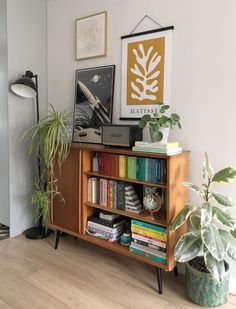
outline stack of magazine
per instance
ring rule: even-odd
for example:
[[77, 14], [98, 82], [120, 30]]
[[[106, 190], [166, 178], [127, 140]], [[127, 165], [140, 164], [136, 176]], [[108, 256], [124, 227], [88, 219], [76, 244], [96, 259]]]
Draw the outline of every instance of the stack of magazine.
[[135, 145], [132, 149], [133, 151], [140, 152], [147, 152], [164, 154], [171, 155], [178, 154], [182, 152], [182, 148], [179, 143], [180, 142], [167, 142], [166, 144], [159, 142], [153, 142], [155, 143], [141, 141], [137, 141], [136, 140]]

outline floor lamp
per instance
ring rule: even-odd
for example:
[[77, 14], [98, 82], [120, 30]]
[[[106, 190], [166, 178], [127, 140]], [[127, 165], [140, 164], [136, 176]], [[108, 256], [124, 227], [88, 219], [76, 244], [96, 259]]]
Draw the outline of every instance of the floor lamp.
[[[38, 88], [38, 82], [37, 75], [32, 73], [31, 71], [26, 71], [24, 75], [11, 84], [11, 90], [17, 95], [26, 98], [35, 98], [36, 105], [36, 109], [37, 123], [39, 122], [39, 109]], [[40, 218], [39, 226], [33, 227], [28, 229], [24, 232], [26, 237], [30, 239], [41, 239], [47, 237], [47, 234], [44, 227], [42, 225], [42, 221]], [[38, 158], [38, 173], [39, 179], [41, 176], [41, 172], [40, 155]], [[35, 81], [32, 80], [34, 79]]]

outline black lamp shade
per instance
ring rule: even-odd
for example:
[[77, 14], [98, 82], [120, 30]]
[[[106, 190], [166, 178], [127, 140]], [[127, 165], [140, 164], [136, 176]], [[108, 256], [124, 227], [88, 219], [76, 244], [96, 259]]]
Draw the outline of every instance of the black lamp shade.
[[22, 97], [29, 98], [33, 98], [35, 97], [37, 93], [37, 89], [35, 84], [31, 78], [27, 76], [24, 76], [15, 81], [11, 86], [11, 90], [16, 94]]

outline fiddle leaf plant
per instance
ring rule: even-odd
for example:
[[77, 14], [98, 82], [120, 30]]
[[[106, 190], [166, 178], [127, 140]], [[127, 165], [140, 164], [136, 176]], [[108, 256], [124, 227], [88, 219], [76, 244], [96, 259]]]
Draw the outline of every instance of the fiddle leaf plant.
[[167, 110], [171, 107], [168, 105], [162, 105], [157, 112], [155, 112], [152, 116], [149, 114], [145, 114], [141, 119], [139, 123], [139, 128], [144, 129], [148, 124], [153, 130], [153, 135], [156, 142], [157, 142], [161, 141], [163, 137], [163, 133], [161, 132], [161, 128], [169, 128], [173, 129], [176, 125], [177, 126], [181, 129], [180, 117], [177, 113], [173, 113], [169, 116], [166, 115]]
[[[203, 182], [200, 187], [189, 182], [182, 183], [189, 189], [193, 191], [201, 197], [202, 201], [201, 205], [195, 205], [187, 204], [180, 212], [173, 221], [171, 225], [171, 231], [175, 231], [186, 222], [189, 221], [189, 231], [181, 236], [175, 247], [174, 254], [176, 261], [181, 262], [190, 262], [192, 266], [202, 270], [202, 265], [196, 265], [203, 263], [203, 271], [211, 273], [213, 277], [219, 280], [223, 279], [225, 271], [224, 257], [228, 256], [236, 261], [236, 251], [233, 244], [236, 237], [236, 220], [228, 211], [229, 208], [234, 206], [232, 199], [215, 191], [213, 187], [215, 183], [222, 183], [227, 184], [236, 179], [236, 167], [227, 167], [215, 173], [209, 161], [207, 153], [205, 153], [205, 158], [203, 166]], [[228, 228], [225, 231], [224, 227]]]

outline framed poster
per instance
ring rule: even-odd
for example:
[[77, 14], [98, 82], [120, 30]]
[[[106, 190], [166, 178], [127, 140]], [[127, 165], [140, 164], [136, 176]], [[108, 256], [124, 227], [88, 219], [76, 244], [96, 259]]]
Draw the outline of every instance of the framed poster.
[[157, 104], [169, 104], [170, 94], [171, 68], [172, 34], [173, 26], [162, 28], [121, 37], [122, 41], [122, 72], [121, 115], [120, 119], [139, 119], [145, 114], [153, 114], [158, 108]]
[[104, 56], [106, 55], [107, 45], [107, 12], [105, 11], [96, 14], [76, 19], [76, 60], [79, 60]]
[[115, 65], [110, 65], [106, 66], [76, 70], [75, 93], [74, 124], [73, 125], [73, 141], [76, 142], [97, 143], [101, 143], [101, 125], [110, 124], [112, 121], [113, 95], [114, 89]]

